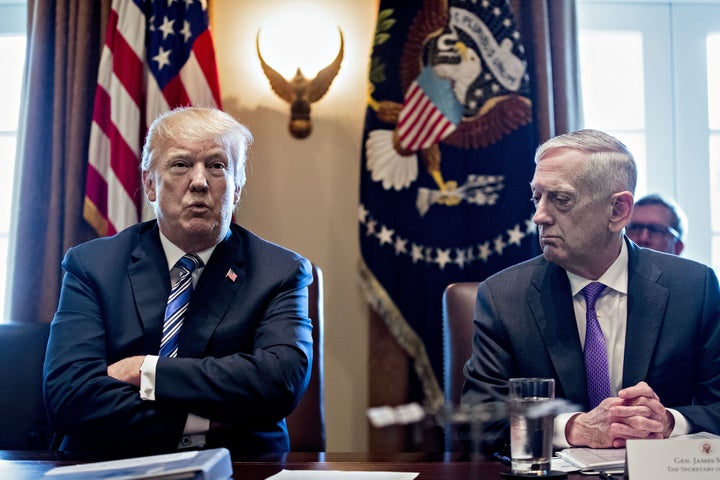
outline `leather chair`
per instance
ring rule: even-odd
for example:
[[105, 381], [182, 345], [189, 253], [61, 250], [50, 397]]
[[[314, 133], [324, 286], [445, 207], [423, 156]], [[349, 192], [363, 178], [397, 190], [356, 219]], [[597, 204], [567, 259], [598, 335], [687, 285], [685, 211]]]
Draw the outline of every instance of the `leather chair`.
[[313, 362], [311, 379], [305, 394], [293, 412], [286, 419], [292, 451], [315, 452], [324, 452], [326, 447], [324, 409], [324, 361], [323, 332], [324, 328], [323, 307], [323, 281], [321, 268], [313, 264], [313, 274], [314, 280], [309, 289], [309, 314], [313, 327]]
[[477, 292], [479, 282], [459, 282], [448, 285], [445, 290], [443, 296], [443, 359], [444, 381], [444, 396], [446, 404], [455, 406], [459, 404], [464, 380], [463, 367], [472, 354], [472, 341], [474, 333], [473, 318]]
[[49, 330], [49, 323], [0, 323], [0, 400], [0, 450], [47, 450], [53, 433], [46, 415], [42, 390], [42, 371]]
[[[473, 318], [477, 292], [479, 282], [459, 282], [448, 285], [445, 290], [443, 296], [443, 383], [445, 404], [449, 407], [455, 407], [459, 406], [464, 380], [463, 367], [472, 354], [472, 341], [474, 333]], [[447, 425], [445, 429], [445, 451], [449, 452], [465, 450], [456, 426]]]

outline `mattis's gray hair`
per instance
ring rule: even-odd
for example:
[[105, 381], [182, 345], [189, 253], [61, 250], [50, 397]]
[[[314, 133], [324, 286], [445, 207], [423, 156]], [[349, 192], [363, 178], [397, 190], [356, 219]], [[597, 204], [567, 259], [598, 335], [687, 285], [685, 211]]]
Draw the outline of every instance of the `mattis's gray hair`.
[[536, 151], [535, 158], [536, 163], [550, 151], [565, 148], [574, 150], [586, 155], [588, 161], [584, 178], [590, 185], [595, 198], [605, 197], [621, 191], [630, 191], [634, 196], [637, 180], [637, 167], [633, 156], [626, 146], [616, 138], [601, 131], [590, 129], [584, 129], [560, 135], [549, 140], [540, 145]]

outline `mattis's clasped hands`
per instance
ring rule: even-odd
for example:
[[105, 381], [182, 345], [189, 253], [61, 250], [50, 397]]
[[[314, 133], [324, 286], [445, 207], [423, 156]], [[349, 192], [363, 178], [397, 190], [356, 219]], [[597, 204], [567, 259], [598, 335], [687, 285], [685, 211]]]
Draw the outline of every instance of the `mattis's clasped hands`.
[[636, 385], [624, 389], [619, 392], [617, 397], [610, 397], [604, 400], [594, 409], [588, 412], [575, 415], [566, 425], [566, 438], [571, 445], [581, 445], [593, 448], [624, 448], [628, 439], [660, 439], [668, 437], [674, 426], [674, 417], [663, 405], [654, 390], [645, 382], [640, 382]]

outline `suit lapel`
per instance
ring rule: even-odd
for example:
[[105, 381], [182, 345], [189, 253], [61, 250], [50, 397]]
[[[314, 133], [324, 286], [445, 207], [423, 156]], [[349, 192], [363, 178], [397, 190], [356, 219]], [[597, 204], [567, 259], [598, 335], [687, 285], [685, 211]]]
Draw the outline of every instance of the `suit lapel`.
[[569, 281], [564, 270], [551, 262], [545, 262], [546, 268], [538, 270], [532, 281], [534, 288], [530, 290], [528, 301], [534, 317], [557, 375], [560, 385], [558, 391], [564, 393], [566, 398], [572, 401], [582, 403], [586, 403], [586, 379], [584, 375], [584, 369], [577, 366], [585, 364], [580, 343], [573, 307]]
[[131, 262], [128, 268], [128, 274], [135, 301], [136, 307], [145, 333], [144, 337], [144, 347], [146, 352], [157, 352], [160, 342], [166, 301], [170, 291], [170, 281], [167, 263], [160, 241], [156, 223], [154, 227], [139, 233], [139, 242], [131, 256]]
[[[576, 367], [585, 363], [577, 329], [568, 278], [564, 270], [549, 261], [544, 269], [540, 268], [532, 280], [533, 287], [528, 296], [528, 302], [562, 387], [567, 399], [580, 403], [587, 402], [587, 386], [583, 368]], [[667, 289], [657, 284], [662, 272], [636, 247], [629, 242], [627, 325], [623, 374], [623, 387], [631, 386], [646, 378], [661, 326], [669, 294]]]
[[669, 293], [667, 289], [657, 284], [662, 272], [653, 264], [648, 261], [647, 257], [636, 247], [628, 242], [629, 253], [628, 288], [628, 310], [623, 373], [623, 387], [631, 386], [646, 378], [650, 362], [659, 334], [668, 299]]
[[230, 305], [247, 279], [247, 274], [244, 250], [238, 234], [231, 230], [223, 241], [216, 248], [208, 262], [193, 292], [179, 340], [179, 356], [190, 357], [200, 357], [206, 350], [208, 343], [218, 324], [224, 317]]

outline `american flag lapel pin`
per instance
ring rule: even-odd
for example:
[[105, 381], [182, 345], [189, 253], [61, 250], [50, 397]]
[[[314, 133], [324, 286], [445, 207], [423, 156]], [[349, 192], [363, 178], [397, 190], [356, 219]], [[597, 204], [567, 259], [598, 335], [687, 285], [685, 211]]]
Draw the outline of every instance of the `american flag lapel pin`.
[[231, 269], [233, 268], [229, 268], [225, 276], [226, 278], [230, 279], [231, 282], [235, 282], [237, 278], [237, 274]]

